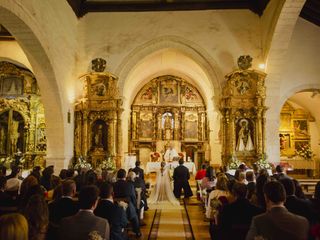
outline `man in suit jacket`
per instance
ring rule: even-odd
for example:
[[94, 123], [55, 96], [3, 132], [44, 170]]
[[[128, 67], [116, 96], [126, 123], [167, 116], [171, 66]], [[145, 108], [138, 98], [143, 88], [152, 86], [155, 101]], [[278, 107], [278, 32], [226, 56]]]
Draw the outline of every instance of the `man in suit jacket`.
[[187, 167], [183, 166], [184, 161], [185, 160], [181, 159], [179, 161], [179, 166], [174, 169], [173, 177], [174, 181], [174, 189], [173, 191], [176, 198], [180, 198], [182, 189], [183, 189], [185, 198], [191, 197], [193, 194], [192, 192], [188, 181], [190, 177], [189, 171]]
[[[247, 198], [246, 200], [247, 191], [247, 187], [245, 184], [236, 182], [233, 186], [232, 191], [233, 194], [236, 199], [233, 203], [228, 204], [224, 206], [220, 214], [218, 224], [218, 228], [220, 231], [222, 236], [221, 239], [245, 239], [248, 230], [251, 223], [252, 218], [257, 215], [263, 213], [263, 210], [251, 204]], [[237, 234], [236, 236], [233, 234]]]
[[95, 185], [91, 185], [82, 188], [79, 195], [79, 203], [80, 211], [75, 215], [70, 217], [64, 218], [61, 221], [59, 232], [59, 239], [64, 240], [87, 240], [89, 235], [100, 235], [103, 239], [110, 240], [110, 230], [108, 222], [106, 219], [95, 216], [93, 212], [96, 207], [98, 203], [99, 190]]
[[307, 218], [310, 224], [314, 224], [316, 221], [316, 216], [314, 212], [310, 201], [302, 199], [299, 199], [295, 194], [295, 186], [293, 180], [287, 177], [285, 178], [281, 178], [280, 181], [284, 187], [286, 192], [286, 200], [284, 204], [284, 205], [291, 213], [299, 215], [304, 217]]
[[75, 181], [71, 180], [67, 180], [62, 183], [62, 196], [60, 199], [49, 204], [49, 216], [50, 222], [54, 223], [55, 224], [59, 224], [62, 218], [63, 218], [75, 215], [78, 212], [79, 208], [78, 203], [72, 200], [74, 199], [71, 199], [75, 196], [76, 192], [76, 185]]
[[125, 228], [128, 222], [125, 212], [123, 208], [114, 203], [113, 198], [113, 188], [111, 184], [109, 183], [103, 183], [100, 187], [100, 196], [101, 198], [99, 202], [97, 207], [94, 212], [96, 216], [98, 216], [107, 219], [110, 225], [110, 239], [113, 240], [124, 240], [127, 238], [124, 232], [124, 228]]
[[126, 180], [126, 171], [123, 169], [119, 169], [117, 173], [117, 181], [115, 182], [113, 186], [114, 196], [116, 198], [125, 198], [128, 202], [128, 207], [126, 211], [127, 216], [132, 225], [133, 229], [133, 230], [138, 237], [141, 236], [139, 221], [137, 213], [137, 203], [136, 196], [133, 184], [128, 183]]
[[138, 159], [135, 164], [136, 167], [132, 169], [133, 173], [134, 171], [138, 177], [144, 181], [144, 170], [140, 167], [141, 163]]
[[264, 189], [263, 188], [266, 201], [267, 208], [267, 212], [263, 214], [257, 216], [253, 218], [249, 231], [247, 235], [246, 240], [252, 240], [259, 236], [265, 239], [281, 239], [300, 240], [307, 239], [308, 235], [309, 225], [307, 219], [303, 217], [291, 213], [285, 208], [284, 204], [286, 197], [285, 189], [282, 184], [276, 181], [272, 181], [265, 184]]

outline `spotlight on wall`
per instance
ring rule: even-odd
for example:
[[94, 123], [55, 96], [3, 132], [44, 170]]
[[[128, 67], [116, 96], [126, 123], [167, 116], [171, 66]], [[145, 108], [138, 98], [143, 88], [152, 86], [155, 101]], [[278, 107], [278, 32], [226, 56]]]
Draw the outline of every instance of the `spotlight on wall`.
[[266, 66], [265, 65], [264, 63], [260, 63], [259, 66], [260, 69], [264, 70]]

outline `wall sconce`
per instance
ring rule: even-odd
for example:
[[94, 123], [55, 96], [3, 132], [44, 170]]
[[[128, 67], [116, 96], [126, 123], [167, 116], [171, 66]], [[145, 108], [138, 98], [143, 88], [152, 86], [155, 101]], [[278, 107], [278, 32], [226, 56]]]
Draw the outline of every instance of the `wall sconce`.
[[71, 115], [70, 110], [68, 110], [67, 115], [67, 121], [70, 125], [71, 121]]

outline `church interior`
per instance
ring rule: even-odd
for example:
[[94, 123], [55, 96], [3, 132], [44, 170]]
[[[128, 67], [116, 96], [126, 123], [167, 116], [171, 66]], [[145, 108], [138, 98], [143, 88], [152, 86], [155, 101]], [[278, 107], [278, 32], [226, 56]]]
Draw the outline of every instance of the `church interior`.
[[13, 165], [19, 165], [24, 178], [36, 168], [43, 170], [53, 165], [52, 174], [59, 175], [60, 170], [85, 168], [100, 171], [115, 172], [120, 169], [128, 170], [136, 167], [136, 161], [144, 171], [146, 185], [150, 185], [149, 193], [155, 188], [160, 168], [163, 177], [162, 161], [166, 162], [172, 173], [182, 159], [191, 176], [189, 181], [194, 195], [191, 199], [180, 200], [181, 209], [165, 206], [151, 207], [145, 214], [146, 226], [141, 227], [142, 239], [217, 239], [211, 235], [212, 220], [205, 219], [204, 210], [209, 192], [202, 192], [201, 185], [195, 177], [204, 165], [217, 173], [226, 166], [233, 175], [241, 164], [250, 169], [259, 168], [267, 169], [271, 176], [279, 165], [293, 178], [298, 179], [306, 195], [312, 197], [320, 177], [320, 81], [318, 58], [320, 54], [320, 3], [316, 0], [239, 0], [235, 1], [223, 0], [142, 0], [60, 0], [50, 1], [32, 0], [28, 1], [18, 0], [14, 1], [0, 0], [0, 166], [14, 172]]

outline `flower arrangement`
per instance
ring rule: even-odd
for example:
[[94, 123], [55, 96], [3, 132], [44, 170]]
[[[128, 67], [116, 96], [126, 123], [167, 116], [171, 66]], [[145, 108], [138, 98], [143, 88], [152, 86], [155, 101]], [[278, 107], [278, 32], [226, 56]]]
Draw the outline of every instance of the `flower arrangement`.
[[238, 167], [241, 163], [237, 158], [236, 156], [232, 155], [231, 157], [230, 155], [229, 162], [229, 168], [232, 169], [238, 169]]
[[296, 150], [296, 153], [297, 155], [306, 159], [311, 159], [313, 155], [313, 153], [310, 146], [308, 145], [310, 144], [304, 144], [302, 145], [301, 145], [299, 149]]
[[180, 158], [180, 159], [184, 159], [184, 154], [181, 152], [179, 152], [178, 155]]
[[80, 156], [78, 159], [78, 160], [74, 166], [75, 169], [82, 169], [84, 168], [91, 169], [92, 167], [90, 163], [88, 163], [84, 157]]
[[267, 158], [266, 154], [262, 154], [259, 159], [256, 163], [256, 165], [257, 165], [259, 169], [272, 169], [272, 167], [268, 161], [266, 160]]
[[151, 156], [150, 154], [152, 161], [158, 161], [159, 157], [160, 159], [160, 154], [157, 152], [153, 152], [152, 154], [151, 152]]
[[116, 168], [115, 163], [112, 157], [108, 156], [110, 157], [108, 157], [104, 160], [103, 160], [99, 166], [99, 168], [101, 168], [103, 170], [115, 170]]

